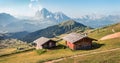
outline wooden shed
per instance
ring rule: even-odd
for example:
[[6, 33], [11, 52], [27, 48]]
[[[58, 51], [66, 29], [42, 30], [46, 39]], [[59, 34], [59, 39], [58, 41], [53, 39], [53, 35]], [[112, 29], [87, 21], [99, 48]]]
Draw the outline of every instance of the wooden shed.
[[82, 35], [78, 33], [71, 33], [66, 36], [62, 38], [65, 40], [66, 44], [66, 46], [73, 50], [86, 49], [90, 49], [92, 46], [92, 41], [96, 39], [93, 39], [84, 35]]
[[36, 49], [48, 49], [52, 48], [56, 46], [56, 42], [48, 38], [42, 37], [40, 38], [39, 38], [33, 42], [36, 43]]

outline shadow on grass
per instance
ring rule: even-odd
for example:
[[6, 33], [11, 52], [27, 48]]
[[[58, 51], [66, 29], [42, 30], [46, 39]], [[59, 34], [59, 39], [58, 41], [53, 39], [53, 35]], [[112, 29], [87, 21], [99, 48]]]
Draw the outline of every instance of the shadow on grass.
[[60, 49], [64, 49], [68, 48], [64, 45], [60, 44], [56, 46], [57, 47], [49, 48], [52, 50]]
[[93, 41], [91, 50], [97, 49], [105, 45], [106, 44], [102, 44], [94, 42]]

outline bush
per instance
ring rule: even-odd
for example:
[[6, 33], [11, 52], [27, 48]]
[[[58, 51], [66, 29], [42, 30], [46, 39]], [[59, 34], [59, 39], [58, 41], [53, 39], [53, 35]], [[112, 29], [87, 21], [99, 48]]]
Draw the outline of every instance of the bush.
[[46, 49], [38, 49], [40, 50], [36, 50], [37, 54], [41, 55], [42, 54], [46, 52]]

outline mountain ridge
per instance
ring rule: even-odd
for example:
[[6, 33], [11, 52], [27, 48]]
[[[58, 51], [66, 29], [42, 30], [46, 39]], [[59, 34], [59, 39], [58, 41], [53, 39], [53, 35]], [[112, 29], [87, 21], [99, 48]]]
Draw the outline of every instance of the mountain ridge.
[[54, 12], [54, 13], [50, 11], [45, 8], [41, 9], [43, 10], [37, 10], [39, 11], [35, 13], [39, 15], [38, 16], [34, 15], [36, 16], [26, 19], [19, 19], [9, 14], [5, 13], [0, 13], [0, 29], [1, 29], [0, 33], [9, 32], [7, 33], [12, 32], [26, 31], [31, 32], [41, 29], [47, 28], [47, 27], [55, 25], [62, 22], [66, 21], [70, 19], [72, 19], [78, 22], [91, 27], [93, 28], [97, 28], [101, 27], [115, 23], [116, 23], [120, 22], [120, 15], [111, 15], [103, 16], [105, 15], [100, 16], [94, 15], [90, 16], [92, 15], [86, 15], [80, 18], [73, 18], [69, 17], [63, 13], [61, 12]]
[[3, 31], [0, 31], [2, 33], [4, 33], [4, 31], [9, 32], [7, 33], [12, 32], [26, 31], [31, 32], [41, 29], [51, 26], [55, 25], [63, 21], [70, 19], [69, 17], [68, 17], [64, 14], [62, 12], [58, 13], [53, 13], [46, 9], [47, 8], [42, 8], [44, 9], [38, 11], [37, 13], [36, 11], [37, 16], [32, 17], [28, 19], [23, 20], [25, 19], [20, 19], [16, 18], [13, 16], [9, 14], [5, 13], [1, 13], [0, 16], [0, 29]]
[[72, 19], [64, 14], [65, 13], [60, 12], [56, 12], [54, 13], [50, 11], [45, 8], [44, 8], [40, 10], [38, 10], [35, 14], [35, 18], [38, 20], [42, 20], [43, 21], [47, 20], [56, 22], [61, 23], [59, 22], [65, 21], [70, 19]]
[[[87, 28], [88, 27], [84, 25], [79, 23], [72, 20], [68, 20], [68, 21], [63, 22], [57, 25], [51, 26], [44, 29], [39, 30], [28, 34], [28, 35], [25, 36], [24, 41], [26, 41], [31, 42], [40, 37], [45, 37], [52, 38], [61, 34], [69, 32], [73, 30], [77, 30], [75, 29], [84, 31], [86, 27]], [[70, 24], [65, 24], [68, 23]], [[61, 25], [64, 24], [66, 25]]]

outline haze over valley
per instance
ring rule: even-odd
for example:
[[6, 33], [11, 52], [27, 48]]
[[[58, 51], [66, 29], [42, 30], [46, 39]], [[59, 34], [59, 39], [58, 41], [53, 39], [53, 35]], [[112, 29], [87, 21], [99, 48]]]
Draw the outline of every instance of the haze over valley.
[[1, 31], [0, 31], [1, 33], [14, 32], [19, 32], [24, 31], [31, 32], [35, 31], [51, 26], [55, 25], [68, 20], [72, 20], [71, 19], [76, 21], [77, 22], [81, 23], [90, 27], [95, 28], [106, 26], [111, 24], [120, 22], [120, 15], [105, 15], [99, 16], [95, 14], [91, 15], [86, 15], [79, 18], [75, 18], [69, 17], [70, 16], [64, 14], [61, 10], [61, 12], [56, 12], [54, 13], [50, 11], [45, 8], [41, 8], [43, 9], [36, 11], [35, 15], [32, 17], [25, 19], [20, 19], [15, 17], [15, 16], [5, 13], [0, 13], [0, 24], [1, 28], [0, 26]]

